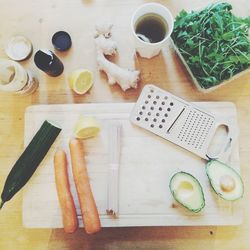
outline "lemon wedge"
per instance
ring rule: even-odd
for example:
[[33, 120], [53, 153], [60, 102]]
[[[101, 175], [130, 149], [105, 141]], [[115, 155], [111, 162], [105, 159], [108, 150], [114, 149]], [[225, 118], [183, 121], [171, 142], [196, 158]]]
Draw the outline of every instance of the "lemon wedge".
[[87, 116], [81, 115], [75, 125], [74, 130], [75, 137], [80, 139], [84, 139], [92, 137], [94, 137], [98, 134], [100, 130], [100, 126], [98, 122], [95, 118], [91, 116]]
[[84, 94], [92, 87], [93, 83], [93, 75], [91, 71], [84, 69], [79, 69], [70, 73], [68, 78], [69, 82], [69, 87], [78, 94]]

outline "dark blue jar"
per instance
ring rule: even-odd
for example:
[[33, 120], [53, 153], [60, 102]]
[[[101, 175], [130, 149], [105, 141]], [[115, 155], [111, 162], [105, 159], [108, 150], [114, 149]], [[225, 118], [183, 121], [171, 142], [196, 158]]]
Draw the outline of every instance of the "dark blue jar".
[[58, 76], [63, 72], [64, 68], [63, 64], [57, 56], [51, 51], [46, 49], [42, 49], [37, 51], [34, 57], [34, 61], [36, 65], [39, 69], [43, 71], [50, 76], [54, 77]]

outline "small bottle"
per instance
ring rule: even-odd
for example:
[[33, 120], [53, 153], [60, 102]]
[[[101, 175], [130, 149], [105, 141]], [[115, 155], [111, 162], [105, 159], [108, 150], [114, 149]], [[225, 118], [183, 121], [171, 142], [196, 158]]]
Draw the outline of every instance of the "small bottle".
[[27, 83], [23, 88], [16, 92], [15, 93], [15, 94], [22, 95], [28, 95], [32, 93], [38, 88], [39, 84], [38, 80], [32, 71], [28, 70], [27, 71], [28, 79]]
[[54, 77], [58, 76], [63, 72], [64, 68], [63, 64], [62, 63], [58, 57], [51, 51], [46, 49], [42, 49], [37, 51], [34, 57], [34, 61], [36, 65], [39, 69], [43, 71], [50, 76]]
[[26, 70], [18, 63], [11, 60], [1, 59], [0, 60], [0, 91], [9, 92], [10, 92], [21, 95], [26, 94], [30, 94], [34, 92], [38, 87], [39, 83], [37, 79], [34, 74], [30, 70]]

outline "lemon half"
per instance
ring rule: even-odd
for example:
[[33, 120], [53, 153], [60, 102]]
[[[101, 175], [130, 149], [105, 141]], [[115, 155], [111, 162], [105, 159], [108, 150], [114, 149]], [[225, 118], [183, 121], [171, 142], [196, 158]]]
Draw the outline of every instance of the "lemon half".
[[81, 115], [75, 125], [74, 130], [75, 137], [80, 139], [84, 139], [92, 137], [94, 137], [98, 134], [100, 130], [100, 126], [96, 118], [95, 118], [91, 116], [87, 116]]
[[68, 78], [69, 82], [69, 87], [78, 94], [84, 94], [92, 87], [93, 83], [93, 75], [91, 71], [84, 69], [79, 69], [70, 73]]

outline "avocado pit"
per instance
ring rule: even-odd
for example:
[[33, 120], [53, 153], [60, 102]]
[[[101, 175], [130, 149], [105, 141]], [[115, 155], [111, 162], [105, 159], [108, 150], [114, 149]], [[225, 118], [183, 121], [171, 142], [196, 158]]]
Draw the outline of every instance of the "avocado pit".
[[221, 189], [225, 192], [230, 192], [234, 190], [236, 186], [235, 180], [230, 176], [228, 175], [223, 175], [222, 177], [221, 175], [220, 181], [220, 185]]

